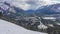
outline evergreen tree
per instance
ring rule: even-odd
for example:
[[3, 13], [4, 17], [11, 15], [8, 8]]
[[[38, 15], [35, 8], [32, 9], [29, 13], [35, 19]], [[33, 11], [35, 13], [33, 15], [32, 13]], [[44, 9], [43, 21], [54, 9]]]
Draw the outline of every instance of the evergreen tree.
[[2, 12], [0, 12], [0, 18], [2, 16]]

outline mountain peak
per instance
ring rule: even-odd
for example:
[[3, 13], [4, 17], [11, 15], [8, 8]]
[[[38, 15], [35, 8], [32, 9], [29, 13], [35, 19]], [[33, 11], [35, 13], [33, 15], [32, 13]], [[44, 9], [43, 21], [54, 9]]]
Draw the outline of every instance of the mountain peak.
[[60, 14], [60, 4], [59, 3], [57, 4], [49, 5], [45, 6], [44, 5], [42, 9], [41, 7], [36, 10], [36, 12], [39, 12], [39, 14]]

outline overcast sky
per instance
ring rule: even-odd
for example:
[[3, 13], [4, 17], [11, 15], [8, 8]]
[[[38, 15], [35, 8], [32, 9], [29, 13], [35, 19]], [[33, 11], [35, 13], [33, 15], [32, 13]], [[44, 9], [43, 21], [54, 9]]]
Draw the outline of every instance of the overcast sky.
[[60, 0], [2, 0], [0, 1], [5, 1], [10, 3], [15, 6], [25, 10], [32, 9], [36, 9], [40, 7], [41, 6], [48, 5], [56, 3], [60, 3]]

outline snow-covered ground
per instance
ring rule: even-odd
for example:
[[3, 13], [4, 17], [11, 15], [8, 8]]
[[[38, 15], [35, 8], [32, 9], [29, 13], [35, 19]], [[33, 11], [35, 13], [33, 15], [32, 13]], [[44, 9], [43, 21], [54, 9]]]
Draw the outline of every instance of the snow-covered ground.
[[46, 33], [45, 33], [33, 31], [28, 30], [23, 28], [19, 26], [6, 21], [0, 19], [0, 34], [48, 34]]

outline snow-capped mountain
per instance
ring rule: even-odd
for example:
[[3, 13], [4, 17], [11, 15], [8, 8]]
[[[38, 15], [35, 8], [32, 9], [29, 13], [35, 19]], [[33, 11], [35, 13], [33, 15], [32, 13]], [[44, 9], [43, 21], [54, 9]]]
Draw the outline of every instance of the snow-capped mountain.
[[1, 2], [0, 5], [0, 13], [1, 11], [3, 15], [8, 16], [14, 16], [15, 17], [17, 15], [25, 13], [24, 12], [24, 10], [20, 8], [18, 8], [14, 6], [13, 6], [9, 3], [5, 2]]
[[37, 10], [29, 10], [25, 11], [27, 15], [28, 12], [28, 14], [37, 15], [37, 16], [40, 15], [38, 16], [43, 15], [55, 15], [60, 14], [60, 3], [56, 3], [58, 4], [48, 5], [39, 7]]
[[[34, 9], [34, 10], [42, 6], [54, 4], [56, 3], [60, 3], [58, 2], [60, 1], [56, 2], [56, 0], [0, 0], [0, 2], [5, 2], [5, 1], [9, 3], [10, 3], [10, 4], [15, 6], [23, 9], [24, 10]], [[16, 6], [16, 5], [17, 5], [18, 6]]]
[[[53, 14], [57, 15], [56, 14], [60, 14], [60, 4], [46, 5], [46, 6], [39, 7], [37, 10], [32, 10], [30, 9], [30, 10], [24, 10], [15, 6], [12, 6], [10, 3], [5, 2], [0, 4], [0, 12], [3, 14], [4, 17], [3, 18], [1, 17], [2, 19], [7, 20], [7, 21], [14, 22], [16, 24], [22, 26], [25, 28], [29, 29], [29, 30], [40, 31], [43, 32], [43, 31], [46, 32], [46, 30], [45, 29], [48, 29], [48, 27], [50, 27], [50, 26], [52, 27], [55, 28], [56, 25], [59, 27], [60, 25], [58, 26], [58, 24], [60, 22], [60, 20], [58, 21], [58, 19], [43, 19], [43, 17], [47, 17], [42, 15], [49, 15], [50, 17], [49, 18], [51, 18], [51, 16], [50, 15], [53, 15], [54, 16]], [[43, 16], [43, 17], [40, 16]], [[55, 18], [55, 17], [52, 17]], [[59, 15], [58, 15], [59, 16]], [[58, 23], [57, 23], [58, 22]], [[57, 24], [56, 23], [57, 23]], [[40, 27], [41, 26], [41, 27]], [[46, 27], [46, 28], [45, 28]]]
[[[32, 14], [32, 15], [37, 15], [38, 13], [39, 15], [42, 14], [43, 15], [43, 14], [60, 14], [60, 4], [46, 5], [46, 6], [43, 6], [39, 8], [37, 10], [33, 10], [33, 9], [32, 10], [31, 9], [30, 10], [27, 10], [26, 11], [20, 8], [11, 5], [10, 3], [7, 3], [8, 2], [0, 3], [0, 7], [1, 7], [1, 9], [3, 9], [1, 10], [3, 13], [6, 13], [6, 15], [9, 15], [10, 13], [13, 13], [13, 14], [23, 14], [23, 15], [27, 15], [28, 14], [28, 15], [31, 15]], [[2, 10], [3, 10], [3, 11]]]
[[51, 14], [60, 14], [60, 4], [55, 4], [51, 5], [43, 6], [42, 10], [41, 7], [36, 10], [37, 13], [40, 14], [47, 14], [45, 15], [49, 14], [53, 15]]

